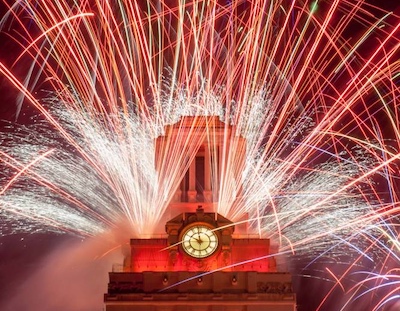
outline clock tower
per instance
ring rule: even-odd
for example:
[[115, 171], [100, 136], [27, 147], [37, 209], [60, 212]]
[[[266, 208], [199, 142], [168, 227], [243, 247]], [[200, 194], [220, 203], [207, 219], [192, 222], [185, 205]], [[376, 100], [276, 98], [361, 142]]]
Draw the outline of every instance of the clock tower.
[[[274, 257], [270, 255], [270, 241], [251, 234], [243, 225], [236, 224], [219, 213], [214, 212], [217, 202], [221, 200], [220, 187], [215, 187], [217, 182], [226, 182], [221, 173], [224, 160], [228, 157], [236, 163], [236, 167], [241, 167], [244, 162], [245, 139], [235, 136], [233, 128], [222, 123], [215, 117], [184, 117], [178, 124], [168, 127], [165, 132], [165, 136], [156, 140], [156, 167], [162, 177], [163, 167], [173, 145], [186, 154], [185, 161], [181, 166], [183, 171], [168, 208], [171, 217], [165, 223], [165, 233], [151, 238], [136, 238], [130, 240], [130, 255], [126, 256], [122, 270], [109, 272], [108, 292], [104, 295], [105, 311], [217, 311], [296, 311], [296, 299], [292, 289], [292, 282], [290, 273], [277, 271]], [[232, 155], [226, 155], [227, 145], [235, 146], [234, 151], [242, 150]], [[241, 184], [235, 183], [234, 192], [237, 198], [241, 192]], [[184, 134], [185, 138], [193, 133], [197, 136], [184, 141], [176, 139]], [[240, 179], [239, 172], [235, 171], [229, 175], [231, 179]], [[212, 135], [202, 135], [212, 128]], [[197, 146], [189, 146], [186, 142], [191, 142]], [[234, 204], [235, 198], [228, 203]]]

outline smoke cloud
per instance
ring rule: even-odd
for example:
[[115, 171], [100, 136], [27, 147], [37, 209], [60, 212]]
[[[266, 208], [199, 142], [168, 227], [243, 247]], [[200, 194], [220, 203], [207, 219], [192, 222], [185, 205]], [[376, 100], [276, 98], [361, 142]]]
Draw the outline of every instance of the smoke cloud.
[[27, 276], [25, 280], [16, 286], [9, 296], [5, 305], [1, 310], [8, 311], [22, 310], [37, 311], [83, 311], [104, 310], [103, 301], [103, 294], [107, 291], [108, 274], [112, 269], [112, 263], [122, 263], [123, 259], [121, 248], [113, 241], [104, 237], [97, 237], [78, 242], [67, 242], [63, 243], [41, 261], [40, 267]]

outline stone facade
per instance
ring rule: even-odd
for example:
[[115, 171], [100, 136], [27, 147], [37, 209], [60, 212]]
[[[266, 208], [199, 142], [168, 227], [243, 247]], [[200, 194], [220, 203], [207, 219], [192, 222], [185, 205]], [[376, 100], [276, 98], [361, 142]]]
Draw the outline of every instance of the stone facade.
[[[296, 297], [292, 290], [291, 274], [277, 272], [275, 260], [270, 254], [270, 240], [249, 234], [246, 218], [239, 225], [215, 212], [219, 194], [218, 184], [224, 179], [233, 181], [234, 186], [230, 193], [236, 195], [226, 200], [224, 204], [234, 204], [241, 195], [243, 187], [239, 181], [245, 158], [245, 140], [236, 133], [234, 128], [223, 123], [216, 117], [183, 117], [177, 124], [168, 126], [165, 130], [165, 136], [158, 138], [155, 143], [156, 150], [155, 161], [160, 179], [169, 172], [165, 166], [174, 147], [178, 146], [184, 156], [174, 165], [187, 168], [179, 176], [184, 176], [183, 181], [176, 180], [177, 190], [168, 206], [172, 218], [165, 222], [165, 234], [156, 238], [147, 238], [131, 239], [130, 250], [124, 261], [123, 268], [116, 272], [111, 272], [107, 292], [104, 297], [106, 311], [290, 311], [296, 310]], [[209, 227], [219, 246], [209, 256], [200, 258], [186, 252], [182, 248], [183, 236], [195, 227]], [[205, 245], [198, 228], [196, 234], [185, 241], [194, 245]], [[232, 171], [226, 163], [234, 163], [236, 169]], [[227, 154], [231, 146], [234, 154]], [[226, 170], [221, 178], [222, 168]]]
[[295, 311], [295, 295], [292, 290], [291, 275], [286, 273], [237, 272], [238, 271], [224, 272], [220, 271], [199, 273], [182, 271], [183, 272], [154, 272], [132, 273], [110, 273], [110, 280], [108, 292], [105, 296], [107, 311], [160, 310], [169, 307], [165, 310], [239, 310], [266, 311], [270, 310]]

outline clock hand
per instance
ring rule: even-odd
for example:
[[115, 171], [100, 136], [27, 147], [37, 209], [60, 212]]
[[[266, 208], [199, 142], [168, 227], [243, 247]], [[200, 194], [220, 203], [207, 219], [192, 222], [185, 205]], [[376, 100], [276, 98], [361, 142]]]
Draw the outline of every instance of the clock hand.
[[198, 230], [197, 229], [198, 233], [197, 231], [198, 239], [196, 239], [199, 244], [201, 244], [203, 242], [200, 236], [200, 232], [199, 228], [197, 228]]
[[200, 244], [204, 241], [200, 238], [200, 234], [198, 239], [195, 240], [199, 243]]
[[201, 250], [201, 245], [203, 241], [200, 239], [198, 239], [194, 236], [192, 236], [192, 240], [190, 241], [193, 241], [192, 247], [195, 249], [199, 250], [200, 248]]

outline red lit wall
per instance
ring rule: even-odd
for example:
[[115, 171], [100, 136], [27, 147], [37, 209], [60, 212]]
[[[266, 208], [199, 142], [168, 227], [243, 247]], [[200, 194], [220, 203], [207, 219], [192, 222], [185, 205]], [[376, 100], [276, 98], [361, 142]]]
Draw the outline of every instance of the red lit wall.
[[268, 258], [269, 248], [269, 239], [232, 239], [231, 247], [220, 250], [208, 258], [201, 260], [194, 259], [184, 253], [178, 249], [179, 251], [168, 249], [168, 239], [131, 239], [131, 257], [128, 261], [124, 271], [138, 272], [149, 271], [209, 271], [213, 270], [238, 271], [275, 272], [275, 263], [273, 258]]

